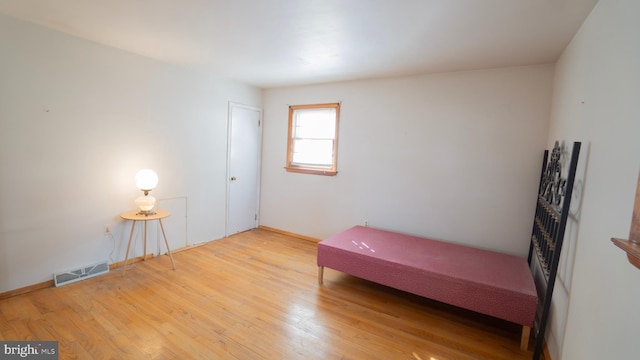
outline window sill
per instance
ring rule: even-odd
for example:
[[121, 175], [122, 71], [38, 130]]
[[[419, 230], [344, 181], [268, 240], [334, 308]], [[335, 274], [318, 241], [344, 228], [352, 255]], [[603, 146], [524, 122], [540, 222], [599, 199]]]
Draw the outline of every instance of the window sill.
[[337, 171], [322, 169], [305, 168], [291, 167], [285, 167], [285, 168], [287, 172], [291, 172], [309, 174], [315, 175], [330, 176], [335, 176], [337, 175]]

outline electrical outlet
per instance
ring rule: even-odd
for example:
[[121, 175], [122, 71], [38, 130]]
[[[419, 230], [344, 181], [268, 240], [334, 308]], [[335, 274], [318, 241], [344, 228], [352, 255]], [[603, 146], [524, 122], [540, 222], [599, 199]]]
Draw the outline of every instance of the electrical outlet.
[[106, 236], [111, 234], [112, 228], [111, 230], [111, 225], [109, 224], [105, 224], [104, 227], [104, 235]]

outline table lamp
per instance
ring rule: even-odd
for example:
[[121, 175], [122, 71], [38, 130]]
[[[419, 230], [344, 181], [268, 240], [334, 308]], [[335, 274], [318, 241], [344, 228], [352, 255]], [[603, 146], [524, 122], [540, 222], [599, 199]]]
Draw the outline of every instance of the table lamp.
[[157, 186], [158, 180], [158, 176], [153, 170], [149, 169], [141, 169], [135, 176], [135, 182], [137, 187], [144, 192], [144, 195], [137, 198], [134, 202], [139, 208], [140, 210], [137, 214], [147, 216], [155, 214], [153, 210], [156, 200], [154, 197], [149, 195], [149, 192]]

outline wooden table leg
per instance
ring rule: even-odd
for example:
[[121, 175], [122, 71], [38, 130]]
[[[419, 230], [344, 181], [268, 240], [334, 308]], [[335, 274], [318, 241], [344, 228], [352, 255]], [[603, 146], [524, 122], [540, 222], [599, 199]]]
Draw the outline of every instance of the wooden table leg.
[[324, 268], [323, 266], [319, 266], [318, 269], [318, 284], [321, 285], [323, 284], [323, 278]]
[[170, 258], [173, 270], [175, 270], [175, 266], [171, 251], [169, 246], [167, 238], [165, 232], [162, 222], [162, 219], [158, 219], [162, 232], [167, 249], [167, 252]]
[[147, 251], [146, 253], [147, 238], [147, 221], [144, 221], [144, 232], [143, 239], [144, 237], [143, 246], [143, 261], [147, 261], [146, 260]]
[[134, 220], [133, 219], [132, 223], [130, 235], [126, 252], [125, 259], [123, 266], [122, 276], [124, 276], [126, 269], [128, 257], [129, 252], [132, 240], [134, 229], [136, 221]]

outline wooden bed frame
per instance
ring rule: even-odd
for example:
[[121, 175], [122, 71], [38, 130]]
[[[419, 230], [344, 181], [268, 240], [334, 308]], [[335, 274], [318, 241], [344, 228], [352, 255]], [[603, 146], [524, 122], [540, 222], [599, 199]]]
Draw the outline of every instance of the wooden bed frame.
[[549, 160], [549, 152], [545, 151], [528, 259], [487, 250], [366, 227], [356, 226], [317, 243], [318, 284], [323, 284], [324, 266], [371, 281], [435, 300], [522, 325], [521, 348], [527, 351], [531, 328], [534, 328], [535, 344], [533, 359], [538, 360], [542, 352], [545, 328], [548, 320], [552, 294], [568, 215], [580, 144], [574, 142], [568, 177], [563, 179], [561, 161], [562, 150], [557, 142]]

